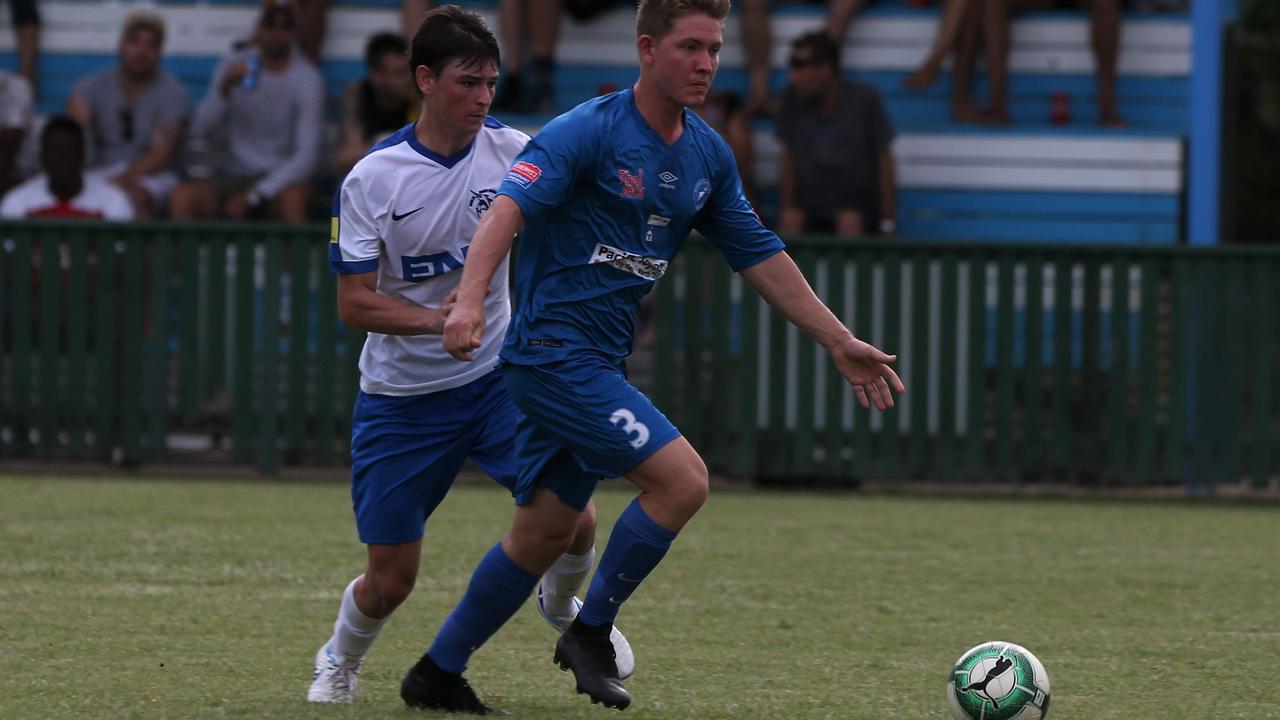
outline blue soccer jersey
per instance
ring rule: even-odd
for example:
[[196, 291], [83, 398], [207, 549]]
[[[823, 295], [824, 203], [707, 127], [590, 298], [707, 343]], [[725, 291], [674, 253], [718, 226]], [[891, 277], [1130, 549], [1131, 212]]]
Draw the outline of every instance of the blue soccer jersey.
[[697, 229], [721, 251], [735, 272], [771, 257], [785, 247], [777, 235], [763, 226], [743, 194], [734, 156], [723, 140], [693, 112], [684, 111], [685, 132], [669, 146], [640, 114], [630, 89], [591, 100], [554, 119], [524, 148], [498, 190], [519, 204], [525, 221], [515, 272], [516, 310], [501, 356], [510, 363], [533, 365], [559, 361], [586, 349], [618, 360], [630, 354], [636, 314], [642, 298], [662, 275], [691, 230]]

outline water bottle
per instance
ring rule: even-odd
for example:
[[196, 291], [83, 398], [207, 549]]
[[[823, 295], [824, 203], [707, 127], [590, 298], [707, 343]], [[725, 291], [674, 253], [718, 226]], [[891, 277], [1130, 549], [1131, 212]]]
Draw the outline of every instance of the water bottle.
[[258, 57], [255, 52], [244, 59], [249, 69], [241, 81], [242, 87], [246, 90], [253, 90], [259, 82], [261, 70], [261, 65]]

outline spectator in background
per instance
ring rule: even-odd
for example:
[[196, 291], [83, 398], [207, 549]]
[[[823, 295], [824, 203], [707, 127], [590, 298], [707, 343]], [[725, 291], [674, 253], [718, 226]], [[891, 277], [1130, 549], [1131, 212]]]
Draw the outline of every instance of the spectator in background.
[[392, 33], [379, 33], [369, 39], [365, 49], [366, 77], [348, 85], [344, 92], [340, 144], [334, 155], [334, 164], [343, 175], [375, 144], [417, 118], [418, 103], [414, 102], [414, 87], [409, 68], [406, 42], [402, 36]]
[[31, 127], [33, 100], [32, 92], [26, 80], [22, 76], [0, 69], [0, 196], [19, 180], [18, 158], [25, 139]]
[[264, 13], [274, 7], [287, 7], [292, 10], [296, 21], [296, 41], [298, 50], [314, 64], [318, 64], [327, 26], [327, 0], [262, 0], [260, 11]]
[[982, 0], [981, 35], [986, 48], [985, 56], [990, 83], [990, 106], [984, 111], [972, 116], [971, 78], [976, 57], [976, 42], [962, 40], [956, 59], [954, 108], [958, 108], [957, 120], [1007, 125], [1011, 120], [1008, 96], [1008, 57], [1010, 49], [1010, 15], [1017, 11], [1087, 6], [1091, 14], [1091, 41], [1095, 58], [1098, 87], [1097, 95], [1099, 124], [1108, 127], [1120, 127], [1127, 123], [1118, 111], [1115, 89], [1119, 48], [1120, 21], [1119, 0]]
[[904, 84], [911, 89], [923, 90], [935, 83], [940, 75], [946, 56], [957, 49], [961, 32], [967, 26], [973, 24], [975, 8], [972, 0], [944, 0], [941, 17], [929, 54], [917, 69], [904, 79]]
[[43, 130], [40, 143], [40, 159], [44, 172], [11, 189], [0, 201], [0, 218], [12, 219], [31, 218], [58, 218], [101, 219], [127, 221], [134, 218], [130, 200], [122, 190], [102, 179], [85, 173], [85, 138], [82, 126], [71, 117], [59, 116], [49, 120]]
[[735, 157], [744, 192], [753, 207], [759, 208], [754, 172], [755, 160], [754, 144], [751, 132], [750, 119], [740, 95], [734, 92], [717, 91], [709, 93], [706, 100], [702, 106], [695, 108], [696, 112], [726, 141]]
[[793, 43], [789, 61], [790, 77], [778, 118], [777, 133], [783, 145], [780, 167], [781, 208], [779, 230], [783, 235], [806, 232], [833, 233], [847, 237], [880, 234], [895, 234], [896, 184], [891, 146], [893, 129], [878, 91], [869, 84], [840, 76], [840, 47], [826, 32], [815, 32], [800, 37]]
[[190, 135], [193, 143], [210, 146], [217, 131], [225, 129], [226, 152], [217, 154], [226, 160], [221, 167], [210, 167], [211, 177], [194, 179], [177, 187], [171, 199], [170, 212], [175, 219], [193, 219], [219, 216], [235, 220], [261, 216], [274, 207], [274, 216], [292, 223], [306, 222], [311, 180], [318, 156], [324, 97], [323, 81], [316, 67], [294, 49], [296, 20], [289, 6], [272, 6], [262, 12], [256, 35], [256, 49], [231, 56], [218, 65], [205, 98], [197, 110]]
[[[768, 107], [773, 92], [771, 85], [772, 31], [769, 14], [773, 0], [744, 0], [742, 6], [741, 25], [743, 50], [747, 66], [749, 89], [746, 109], [749, 114], [773, 114], [775, 108]], [[828, 0], [828, 17], [825, 31], [839, 45], [843, 45], [848, 29], [857, 13], [867, 4], [868, 0]]]
[[88, 134], [90, 166], [93, 174], [106, 178], [128, 194], [133, 204], [135, 217], [151, 217], [155, 208], [162, 207], [179, 180], [174, 164], [176, 150], [189, 110], [188, 93], [173, 76], [158, 66], [165, 37], [164, 20], [154, 13], [139, 11], [127, 17], [119, 42], [119, 65], [99, 71], [77, 81], [67, 105], [67, 114], [80, 122]]
[[417, 32], [425, 18], [426, 13], [431, 9], [431, 0], [402, 0], [400, 9], [402, 26], [402, 35], [407, 38], [412, 38]]
[[561, 22], [562, 0], [499, 0], [500, 34], [504, 59], [503, 77], [492, 107], [497, 112], [531, 113], [551, 113], [554, 109], [554, 81], [555, 65], [554, 52]]
[[19, 72], [26, 80], [34, 96], [38, 89], [37, 67], [40, 27], [41, 23], [35, 0], [9, 0], [12, 23], [14, 29], [19, 59]]

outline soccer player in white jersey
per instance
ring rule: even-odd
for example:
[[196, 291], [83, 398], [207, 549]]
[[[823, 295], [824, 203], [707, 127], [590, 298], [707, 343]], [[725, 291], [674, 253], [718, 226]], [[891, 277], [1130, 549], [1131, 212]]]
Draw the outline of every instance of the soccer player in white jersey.
[[[474, 231], [528, 136], [487, 117], [500, 66], [498, 44], [479, 16], [448, 4], [428, 13], [412, 42], [411, 65], [422, 100], [421, 118], [374, 147], [353, 169], [337, 194], [329, 253], [331, 269], [339, 274], [338, 307], [344, 324], [369, 332], [359, 362], [361, 381], [352, 422], [352, 497], [359, 535], [368, 550], [368, 567], [345, 588], [332, 637], [317, 651], [310, 702], [352, 702], [361, 662], [391, 612], [408, 596], [417, 578], [425, 520], [441, 501], [468, 457], [500, 484], [515, 487], [514, 442], [519, 416], [496, 372], [497, 351], [511, 316], [506, 280], [496, 283], [483, 305], [489, 329], [486, 355], [474, 363], [455, 360], [444, 350], [440, 336]], [[595, 512], [589, 509], [574, 528], [571, 546], [544, 578], [538, 593], [538, 610], [559, 631], [569, 626], [581, 605], [575, 596], [594, 560]], [[487, 710], [457, 673], [441, 673], [442, 680], [418, 706], [484, 714]], [[619, 633], [616, 651], [633, 667], [630, 648]]]

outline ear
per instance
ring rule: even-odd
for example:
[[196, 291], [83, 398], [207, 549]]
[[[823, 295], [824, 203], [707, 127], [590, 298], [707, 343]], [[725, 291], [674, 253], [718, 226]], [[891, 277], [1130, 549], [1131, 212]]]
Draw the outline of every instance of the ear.
[[651, 65], [654, 60], [654, 56], [657, 48], [658, 40], [650, 35], [644, 34], [637, 38], [636, 45], [639, 58], [642, 65]]
[[437, 80], [435, 73], [426, 65], [418, 65], [414, 71], [415, 83], [419, 91], [425, 96], [433, 93]]

